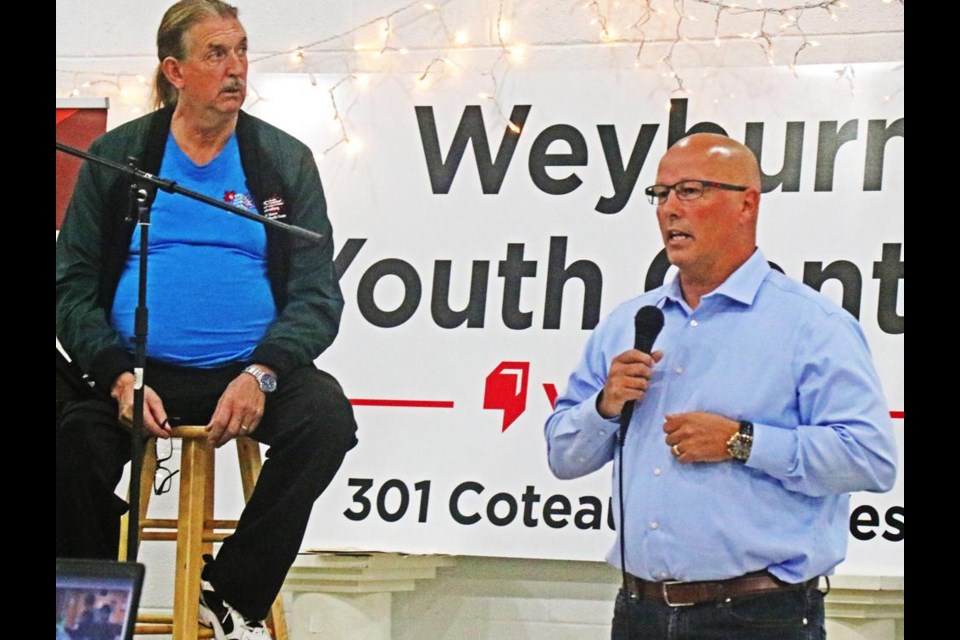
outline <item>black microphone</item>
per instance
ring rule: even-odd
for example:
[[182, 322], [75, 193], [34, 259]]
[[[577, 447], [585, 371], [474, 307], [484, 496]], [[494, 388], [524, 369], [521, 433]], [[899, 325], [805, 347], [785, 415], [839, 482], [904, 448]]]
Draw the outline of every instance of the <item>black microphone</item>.
[[[649, 305], [639, 309], [635, 316], [635, 336], [634, 349], [650, 354], [652, 347], [664, 324], [664, 316], [662, 310], [655, 306]], [[623, 443], [634, 409], [635, 401], [631, 400], [625, 403], [620, 416], [620, 439]]]

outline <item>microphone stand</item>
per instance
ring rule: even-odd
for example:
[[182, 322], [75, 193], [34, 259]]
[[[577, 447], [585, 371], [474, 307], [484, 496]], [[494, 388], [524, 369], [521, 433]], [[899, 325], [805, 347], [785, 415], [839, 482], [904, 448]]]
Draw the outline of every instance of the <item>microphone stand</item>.
[[130, 502], [128, 516], [127, 561], [136, 561], [138, 552], [140, 511], [140, 477], [143, 463], [144, 429], [144, 383], [146, 367], [146, 352], [148, 329], [148, 310], [146, 302], [150, 215], [152, 201], [151, 192], [160, 189], [169, 193], [179, 194], [264, 225], [278, 229], [309, 241], [319, 243], [324, 239], [324, 235], [259, 215], [180, 186], [176, 182], [158, 177], [136, 168], [136, 158], [129, 158], [126, 165], [88, 153], [56, 141], [57, 150], [109, 168], [129, 176], [131, 180], [129, 195], [130, 207], [129, 220], [136, 219], [140, 232], [138, 304], [136, 309], [133, 341], [135, 345], [134, 364], [134, 411], [131, 444]]
[[[129, 213], [135, 216], [140, 232], [138, 297], [138, 304], [135, 311], [134, 332], [133, 340], [135, 345], [134, 364], [134, 391], [133, 424], [131, 436], [131, 468], [129, 494], [130, 498], [127, 533], [127, 552], [125, 560], [132, 562], [137, 561], [139, 534], [141, 485], [140, 480], [143, 461], [145, 434], [144, 425], [144, 378], [146, 367], [146, 352], [148, 329], [148, 310], [146, 301], [147, 281], [147, 263], [151, 205], [152, 199], [148, 190], [141, 187], [137, 179], [132, 179], [129, 188]], [[136, 170], [136, 158], [130, 157], [127, 164], [132, 170]]]

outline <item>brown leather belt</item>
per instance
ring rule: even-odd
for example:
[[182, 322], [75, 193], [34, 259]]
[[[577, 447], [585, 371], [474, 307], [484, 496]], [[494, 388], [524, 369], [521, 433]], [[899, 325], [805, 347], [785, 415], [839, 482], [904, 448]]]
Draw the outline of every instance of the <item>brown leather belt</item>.
[[682, 582], [667, 581], [663, 582], [651, 582], [626, 573], [624, 586], [627, 595], [634, 599], [649, 599], [671, 606], [686, 606], [724, 600], [730, 598], [787, 590], [799, 590], [815, 587], [818, 583], [818, 577], [806, 582], [793, 584], [780, 581], [765, 570], [726, 580], [714, 581]]

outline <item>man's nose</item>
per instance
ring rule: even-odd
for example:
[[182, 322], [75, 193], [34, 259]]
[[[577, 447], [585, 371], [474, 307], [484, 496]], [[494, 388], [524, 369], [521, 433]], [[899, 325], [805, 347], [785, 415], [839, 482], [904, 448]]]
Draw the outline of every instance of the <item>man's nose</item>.
[[232, 76], [244, 75], [247, 66], [247, 62], [245, 56], [239, 52], [233, 51], [228, 56], [227, 72]]

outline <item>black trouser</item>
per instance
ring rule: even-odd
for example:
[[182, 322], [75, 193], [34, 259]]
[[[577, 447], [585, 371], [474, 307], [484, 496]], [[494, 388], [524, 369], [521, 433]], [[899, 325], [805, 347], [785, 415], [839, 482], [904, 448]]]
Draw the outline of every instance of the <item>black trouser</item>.
[[[276, 392], [268, 395], [262, 420], [251, 437], [270, 446], [255, 490], [240, 518], [236, 532], [224, 541], [208, 577], [222, 598], [250, 619], [264, 619], [298, 552], [314, 502], [331, 482], [348, 450], [356, 445], [356, 424], [351, 406], [335, 378], [309, 365], [284, 375]], [[106, 396], [67, 404], [57, 425], [56, 547], [58, 557], [116, 558], [119, 541], [119, 519], [127, 505], [113, 493], [130, 455], [129, 433], [118, 426], [116, 402]], [[213, 370], [185, 369], [150, 363], [145, 382], [158, 393], [173, 424], [207, 424], [222, 391], [242, 369], [242, 364]]]

